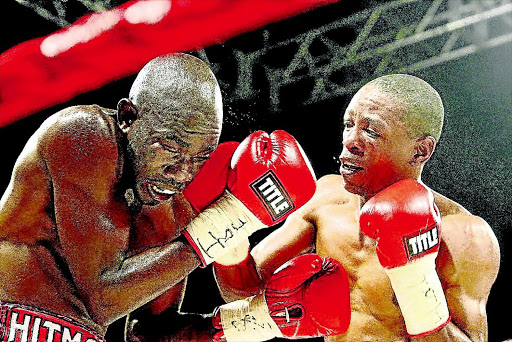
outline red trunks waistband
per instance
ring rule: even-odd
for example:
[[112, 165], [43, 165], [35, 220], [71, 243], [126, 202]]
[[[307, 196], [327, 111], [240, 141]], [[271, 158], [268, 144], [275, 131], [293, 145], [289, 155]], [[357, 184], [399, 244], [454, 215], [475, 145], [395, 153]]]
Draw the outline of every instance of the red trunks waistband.
[[103, 337], [86, 327], [63, 316], [48, 313], [23, 305], [0, 302], [0, 342], [105, 342]]

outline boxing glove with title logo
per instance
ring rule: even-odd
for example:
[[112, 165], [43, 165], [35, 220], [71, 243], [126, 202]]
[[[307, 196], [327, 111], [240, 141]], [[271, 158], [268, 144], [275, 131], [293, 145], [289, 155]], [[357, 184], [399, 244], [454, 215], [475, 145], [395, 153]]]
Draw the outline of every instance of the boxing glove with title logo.
[[275, 131], [271, 134], [261, 131], [253, 133], [240, 144], [233, 154], [227, 176], [227, 188], [221, 197], [201, 212], [187, 227], [183, 233], [200, 257], [204, 267], [237, 246], [255, 231], [281, 222], [292, 212], [308, 201], [314, 193], [316, 180], [309, 161], [298, 142], [286, 131]]
[[212, 319], [214, 328], [219, 330], [213, 337], [213, 341], [217, 342], [224, 341], [263, 341], [276, 337], [283, 337], [295, 339], [335, 335], [344, 333], [349, 326], [351, 315], [348, 277], [343, 267], [335, 260], [327, 257], [322, 258], [315, 254], [304, 254], [289, 261], [276, 270], [267, 283], [262, 294], [231, 302], [221, 306], [215, 310]]
[[419, 182], [413, 179], [406, 179], [395, 183], [375, 195], [363, 205], [360, 215], [360, 228], [365, 235], [377, 240], [376, 250], [380, 263], [384, 268], [389, 278], [399, 304], [406, 326], [409, 336], [422, 336], [439, 330], [449, 322], [450, 317], [444, 292], [437, 273], [435, 261], [440, 247], [440, 216], [431, 191]]

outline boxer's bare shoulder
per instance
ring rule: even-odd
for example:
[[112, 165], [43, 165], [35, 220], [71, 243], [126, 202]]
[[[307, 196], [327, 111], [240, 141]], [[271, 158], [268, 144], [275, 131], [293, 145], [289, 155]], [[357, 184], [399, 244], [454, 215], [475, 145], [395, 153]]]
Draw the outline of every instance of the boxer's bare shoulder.
[[[437, 260], [437, 271], [442, 284], [445, 289], [445, 293], [453, 322], [462, 326], [467, 334], [474, 337], [485, 339], [485, 315], [479, 315], [481, 307], [485, 306], [491, 287], [495, 280], [499, 269], [500, 259], [499, 245], [496, 236], [487, 222], [480, 217], [473, 215], [461, 205], [438, 193], [434, 193], [435, 202], [439, 209], [441, 216], [441, 246]], [[465, 325], [464, 322], [472, 322]]]
[[[107, 157], [102, 160], [112, 160], [111, 167], [115, 169], [118, 165], [117, 150], [117, 143], [114, 133], [114, 120], [109, 116], [107, 111], [97, 106], [78, 106], [65, 109], [49, 117], [31, 137], [18, 158], [14, 167], [10, 183], [2, 198], [0, 205], [2, 209], [0, 219], [2, 234], [6, 238], [9, 233], [17, 232], [15, 236], [9, 235], [10, 242], [35, 243], [42, 238], [43, 227], [54, 227], [50, 208], [54, 206], [52, 193], [55, 186], [54, 177], [74, 177], [81, 180], [85, 179], [84, 174], [96, 174], [105, 167], [105, 162], [100, 166], [95, 164], [100, 157]], [[31, 232], [22, 233], [24, 228]]]
[[98, 106], [79, 106], [66, 109], [49, 118], [41, 127], [42, 131], [37, 151], [44, 161], [47, 173], [52, 182], [53, 186], [65, 186], [71, 182], [77, 185], [76, 189], [68, 189], [72, 191], [79, 191], [83, 189], [104, 189], [98, 192], [92, 190], [93, 194], [105, 194], [107, 189], [111, 189], [118, 180], [121, 174], [123, 157], [121, 153], [114, 120], [107, 111]]
[[[91, 158], [93, 151], [86, 149], [95, 145], [99, 146], [94, 149], [105, 148], [110, 145], [117, 148], [115, 123], [111, 111], [92, 104], [91, 106], [76, 106], [67, 108], [53, 115], [45, 121], [35, 135], [39, 137], [39, 145], [40, 152], [49, 157], [56, 156], [59, 152], [63, 152], [66, 148], [71, 149], [76, 146], [80, 147], [81, 155], [76, 157], [87, 158]], [[63, 145], [55, 151], [49, 151], [48, 149], [57, 147]]]
[[59, 111], [47, 118], [35, 133], [34, 136], [43, 137], [52, 136], [59, 133], [66, 133], [61, 129], [72, 129], [72, 133], [77, 133], [81, 130], [87, 130], [98, 133], [104, 132], [104, 130], [96, 130], [101, 127], [105, 129], [109, 126], [109, 130], [113, 130], [115, 110], [113, 110], [104, 108], [97, 105], [78, 105], [74, 106], [68, 107]]
[[342, 177], [339, 175], [330, 174], [322, 177], [316, 182], [316, 189], [315, 193], [309, 202], [304, 205], [302, 211], [311, 213], [330, 205], [341, 206], [354, 204], [355, 202], [359, 203], [359, 197], [349, 192], [345, 188], [345, 184]]
[[356, 197], [354, 195], [348, 192], [345, 188], [345, 184], [342, 176], [334, 174], [330, 174], [322, 177], [317, 181], [317, 190], [315, 194], [315, 197], [320, 199], [321, 198], [325, 200], [346, 201]]
[[[445, 278], [450, 278], [455, 282], [463, 278], [467, 284], [481, 285], [490, 288], [497, 274], [499, 267], [500, 253], [498, 241], [492, 229], [486, 221], [482, 218], [472, 214], [461, 205], [438, 193], [435, 193], [435, 202], [439, 209], [442, 218], [441, 227], [442, 246], [447, 247], [440, 250], [439, 261], [446, 261], [442, 263], [449, 271], [445, 270]], [[479, 287], [478, 291], [483, 290]], [[449, 258], [450, 262], [446, 262]], [[478, 270], [481, 272], [474, 272]]]
[[486, 221], [482, 218], [472, 214], [460, 204], [438, 193], [434, 193], [435, 198], [435, 202], [439, 209], [442, 220], [441, 222], [442, 240], [449, 248], [452, 254], [456, 253], [461, 260], [466, 259], [469, 261], [475, 256], [482, 257], [487, 260], [492, 264], [499, 263], [499, 245], [496, 237], [492, 229]]
[[353, 216], [357, 211], [360, 201], [359, 197], [347, 191], [344, 186], [344, 179], [339, 175], [330, 174], [322, 177], [317, 181], [315, 193], [310, 201], [299, 210], [306, 219], [312, 221], [317, 225], [322, 218], [328, 218], [332, 214], [336, 213], [338, 215], [344, 213]]

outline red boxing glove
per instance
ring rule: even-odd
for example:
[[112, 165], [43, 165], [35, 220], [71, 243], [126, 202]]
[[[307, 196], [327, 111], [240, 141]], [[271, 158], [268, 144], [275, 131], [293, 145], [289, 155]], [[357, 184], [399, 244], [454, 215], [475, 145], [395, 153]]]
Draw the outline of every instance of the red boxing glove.
[[348, 329], [351, 315], [348, 277], [343, 267], [336, 260], [329, 258], [321, 258], [315, 254], [306, 254], [295, 258], [282, 265], [272, 276], [266, 285], [264, 294], [233, 302], [224, 305], [214, 311], [213, 320], [214, 328], [221, 330], [214, 335], [213, 341], [264, 341], [274, 337], [299, 338], [308, 338], [335, 335], [343, 333]]
[[231, 167], [228, 172], [227, 191], [214, 203], [203, 211], [191, 223], [183, 232], [202, 260], [204, 266], [222, 256], [245, 240], [256, 231], [284, 220], [289, 214], [307, 202], [313, 195], [316, 185], [316, 180], [309, 162], [298, 142], [290, 135], [283, 131], [276, 131], [269, 135], [261, 131], [253, 133], [238, 146], [231, 160]]
[[231, 159], [240, 143], [232, 141], [219, 144], [216, 150], [210, 154], [210, 158], [205, 163], [199, 172], [194, 178], [192, 182], [184, 189], [183, 194], [190, 203], [196, 212], [200, 212], [220, 197], [226, 188]]
[[231, 162], [232, 168], [229, 173], [228, 190], [250, 209], [265, 225], [269, 226], [284, 220], [290, 212], [306, 203], [312, 196], [315, 190], [315, 177], [309, 161], [298, 142], [288, 133], [278, 129], [271, 134], [261, 131], [257, 131], [244, 140], [236, 151]]
[[377, 240], [376, 250], [380, 263], [384, 268], [390, 280], [404, 317], [408, 333], [412, 336], [421, 336], [438, 330], [448, 323], [450, 318], [444, 293], [436, 271], [435, 261], [440, 247], [440, 216], [431, 191], [419, 182], [413, 179], [405, 179], [394, 184], [378, 193], [365, 203], [361, 210], [360, 219], [360, 228], [365, 235]]

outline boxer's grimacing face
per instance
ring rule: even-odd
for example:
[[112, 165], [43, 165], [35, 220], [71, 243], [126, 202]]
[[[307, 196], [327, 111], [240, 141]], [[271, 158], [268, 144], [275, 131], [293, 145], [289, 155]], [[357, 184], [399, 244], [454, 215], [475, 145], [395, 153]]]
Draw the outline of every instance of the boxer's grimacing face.
[[201, 113], [184, 110], [164, 115], [168, 119], [162, 120], [157, 116], [144, 116], [134, 122], [128, 135], [129, 144], [133, 158], [136, 179], [135, 189], [141, 201], [147, 204], [155, 204], [170, 199], [176, 192], [180, 192], [192, 181], [218, 144], [220, 133], [220, 127], [206, 116]]
[[344, 179], [346, 189], [367, 199], [400, 179], [408, 178], [413, 176], [410, 166], [410, 162], [414, 154], [415, 141], [408, 133], [408, 128], [404, 122], [400, 120], [400, 114], [404, 109], [398, 102], [371, 85], [362, 88], [353, 98], [346, 109], [343, 119], [344, 126], [343, 133], [343, 148], [340, 157], [341, 166], [340, 172]]

